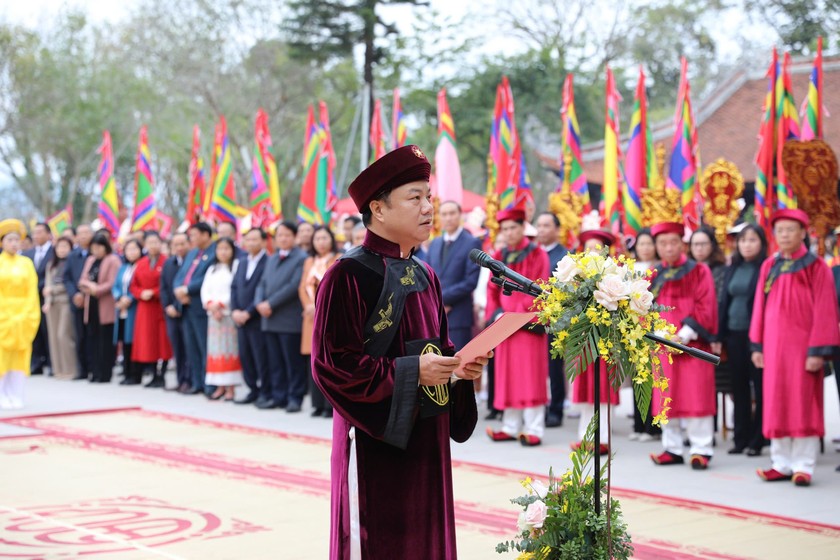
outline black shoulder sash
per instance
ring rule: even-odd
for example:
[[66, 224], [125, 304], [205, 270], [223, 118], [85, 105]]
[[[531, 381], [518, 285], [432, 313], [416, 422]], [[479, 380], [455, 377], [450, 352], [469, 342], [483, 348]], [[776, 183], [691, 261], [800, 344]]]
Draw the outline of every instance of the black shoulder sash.
[[769, 272], [764, 287], [765, 296], [769, 294], [774, 284], [781, 274], [785, 274], [798, 272], [805, 269], [816, 261], [817, 257], [813, 253], [809, 252], [798, 259], [794, 260], [781, 258], [781, 256], [777, 255]]
[[693, 270], [697, 264], [694, 260], [688, 259], [684, 264], [678, 267], [666, 267], [660, 263], [655, 269], [656, 274], [652, 283], [650, 290], [654, 297], [658, 297], [659, 293], [666, 282], [680, 280]]
[[501, 254], [503, 262], [508, 266], [522, 262], [532, 251], [536, 249], [536, 245], [534, 243], [530, 243], [524, 248], [517, 251], [511, 251], [507, 248], [503, 249]]
[[408, 260], [383, 257], [361, 247], [355, 247], [343, 255], [341, 259], [353, 259], [384, 278], [383, 287], [376, 305], [365, 324], [365, 353], [375, 357], [381, 357], [387, 352], [397, 332], [405, 306], [406, 297], [412, 293], [425, 291], [430, 286], [430, 278], [427, 270], [420, 260], [413, 256]]

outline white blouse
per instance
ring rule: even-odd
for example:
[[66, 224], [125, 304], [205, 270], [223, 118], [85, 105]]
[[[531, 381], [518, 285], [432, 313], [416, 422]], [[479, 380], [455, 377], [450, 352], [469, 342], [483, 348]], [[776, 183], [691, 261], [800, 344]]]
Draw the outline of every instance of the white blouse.
[[238, 266], [239, 261], [235, 260], [231, 271], [227, 266], [218, 263], [211, 266], [208, 270], [203, 281], [201, 291], [201, 300], [205, 310], [210, 302], [219, 302], [222, 306], [222, 310], [224, 314], [230, 314], [231, 285]]

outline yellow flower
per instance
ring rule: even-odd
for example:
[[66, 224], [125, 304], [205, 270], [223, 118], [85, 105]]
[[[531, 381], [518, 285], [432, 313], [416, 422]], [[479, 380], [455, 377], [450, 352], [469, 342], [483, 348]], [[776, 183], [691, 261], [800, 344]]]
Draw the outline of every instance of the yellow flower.
[[532, 480], [530, 476], [526, 476], [526, 478], [520, 481], [520, 483], [525, 489], [529, 489], [532, 482]]

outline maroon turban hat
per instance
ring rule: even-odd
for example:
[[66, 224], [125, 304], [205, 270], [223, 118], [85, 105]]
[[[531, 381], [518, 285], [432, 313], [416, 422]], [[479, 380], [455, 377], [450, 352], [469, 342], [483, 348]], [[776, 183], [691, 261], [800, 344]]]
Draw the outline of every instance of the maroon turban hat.
[[656, 224], [651, 227], [651, 235], [655, 238], [659, 235], [667, 233], [672, 233], [676, 234], [682, 238], [686, 229], [683, 224], [678, 222], [662, 222]]
[[523, 210], [513, 208], [499, 211], [496, 215], [496, 220], [500, 225], [502, 221], [508, 220], [512, 220], [522, 222], [524, 222], [526, 218], [525, 211]]
[[373, 163], [361, 173], [350, 185], [348, 191], [360, 213], [366, 210], [369, 203], [376, 197], [406, 184], [418, 181], [429, 181], [431, 169], [430, 163], [419, 147], [415, 145], [407, 145], [388, 153]]
[[776, 221], [783, 219], [791, 220], [799, 222], [804, 228], [809, 228], [809, 217], [805, 212], [799, 209], [780, 209], [771, 216], [771, 226], [775, 224]]

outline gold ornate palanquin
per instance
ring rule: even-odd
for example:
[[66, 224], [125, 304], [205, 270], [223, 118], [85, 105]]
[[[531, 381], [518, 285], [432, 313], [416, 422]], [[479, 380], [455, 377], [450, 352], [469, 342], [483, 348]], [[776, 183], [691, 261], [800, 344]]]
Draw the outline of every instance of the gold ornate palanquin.
[[727, 232], [735, 223], [740, 212], [737, 200], [743, 195], [744, 185], [743, 177], [735, 164], [721, 158], [707, 166], [703, 173], [700, 183], [700, 193], [705, 202], [703, 212], [704, 222], [715, 230], [716, 239], [721, 247], [726, 246], [726, 238]]
[[819, 255], [823, 257], [825, 250], [825, 239], [840, 223], [840, 202], [837, 194], [838, 172], [838, 162], [836, 156], [830, 146], [822, 140], [811, 140], [809, 141], [787, 141], [783, 148], [782, 161], [785, 172], [795, 194], [798, 207], [807, 213], [810, 219], [811, 225], [819, 240]]

